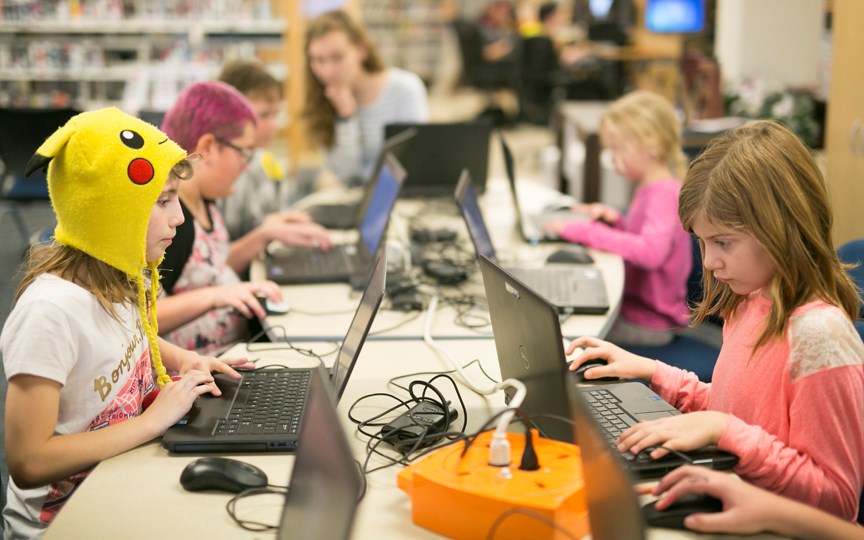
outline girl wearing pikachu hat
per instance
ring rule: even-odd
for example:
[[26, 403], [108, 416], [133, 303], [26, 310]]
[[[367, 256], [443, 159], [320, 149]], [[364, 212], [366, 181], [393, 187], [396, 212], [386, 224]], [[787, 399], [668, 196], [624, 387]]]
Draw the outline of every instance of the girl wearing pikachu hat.
[[[0, 349], [8, 382], [5, 423], [7, 459], [10, 476], [4, 519], [5, 538], [38, 538], [82, 480], [97, 463], [159, 436], [188, 412], [197, 396], [209, 392], [220, 395], [210, 371], [219, 371], [240, 378], [234, 367], [251, 368], [245, 359], [221, 361], [178, 348], [157, 337], [155, 298], [158, 285], [157, 267], [183, 218], [178, 201], [179, 182], [193, 174], [186, 152], [155, 127], [112, 108], [78, 114], [46, 140], [28, 164], [28, 173], [47, 166], [49, 192], [57, 223], [53, 244], [36, 247], [29, 255], [13, 309], [0, 335]], [[145, 397], [158, 387], [163, 388], [145, 411]], [[175, 383], [167, 376], [166, 367], [180, 374]]]

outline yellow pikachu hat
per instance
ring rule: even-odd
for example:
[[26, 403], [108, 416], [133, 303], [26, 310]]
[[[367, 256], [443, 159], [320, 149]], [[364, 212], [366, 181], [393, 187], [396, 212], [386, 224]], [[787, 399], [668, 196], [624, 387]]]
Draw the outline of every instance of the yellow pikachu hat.
[[[186, 156], [186, 152], [154, 126], [114, 108], [107, 108], [76, 115], [47, 139], [28, 163], [27, 174], [46, 166], [50, 199], [57, 219], [55, 239], [58, 243], [75, 248], [122, 271], [138, 284], [139, 308], [150, 343], [152, 360], [161, 387], [169, 379], [162, 364], [156, 339], [155, 297], [158, 285], [157, 261], [146, 261], [147, 230], [151, 211], [165, 185], [172, 168]], [[151, 316], [147, 316], [143, 270], [147, 266], [151, 271]]]

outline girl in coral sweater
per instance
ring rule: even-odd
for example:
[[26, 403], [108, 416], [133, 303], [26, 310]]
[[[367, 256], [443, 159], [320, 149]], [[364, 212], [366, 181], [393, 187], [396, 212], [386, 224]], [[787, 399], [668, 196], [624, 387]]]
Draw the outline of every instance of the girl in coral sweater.
[[581, 338], [571, 343], [570, 354], [579, 346], [586, 349], [573, 363], [572, 370], [592, 358], [607, 359], [607, 365], [587, 370], [586, 379], [611, 376], [647, 380], [653, 389], [686, 414], [637, 424], [619, 436], [618, 449], [635, 453], [648, 449], [652, 458], [660, 458], [670, 450], [689, 450], [712, 444], [741, 458], [734, 471], [757, 486], [820, 508], [845, 519], [854, 521], [864, 480], [864, 346], [853, 325], [861, 305], [855, 287], [837, 257], [831, 239], [832, 216], [825, 183], [807, 148], [786, 127], [764, 120], [744, 126], [715, 139], [690, 167], [680, 193], [679, 215], [684, 228], [699, 237], [704, 271], [704, 296], [694, 311], [694, 325], [717, 313], [724, 318], [723, 343], [711, 384], [699, 382], [694, 374], [622, 350], [609, 343], [592, 338]]

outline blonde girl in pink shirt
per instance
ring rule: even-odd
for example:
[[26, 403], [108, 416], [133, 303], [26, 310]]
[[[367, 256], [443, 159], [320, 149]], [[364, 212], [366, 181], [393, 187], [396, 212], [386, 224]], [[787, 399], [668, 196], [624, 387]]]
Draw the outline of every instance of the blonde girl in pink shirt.
[[618, 450], [636, 453], [648, 448], [653, 459], [664, 456], [668, 449], [687, 450], [713, 444], [740, 457], [734, 472], [757, 486], [822, 509], [847, 520], [855, 520], [864, 477], [864, 346], [854, 327], [860, 304], [856, 289], [836, 255], [831, 236], [832, 216], [825, 182], [807, 148], [787, 129], [776, 122], [762, 121], [743, 126], [715, 139], [690, 167], [680, 193], [679, 214], [684, 228], [699, 237], [704, 271], [704, 296], [693, 312], [695, 325], [716, 314], [724, 318], [723, 345], [710, 384], [699, 382], [694, 374], [625, 351], [599, 339], [581, 338], [570, 344], [569, 353], [582, 346], [586, 349], [573, 363], [572, 370], [588, 359], [605, 359], [609, 364], [588, 370], [587, 379], [608, 376], [642, 379], [685, 414], [638, 424], [619, 437]]

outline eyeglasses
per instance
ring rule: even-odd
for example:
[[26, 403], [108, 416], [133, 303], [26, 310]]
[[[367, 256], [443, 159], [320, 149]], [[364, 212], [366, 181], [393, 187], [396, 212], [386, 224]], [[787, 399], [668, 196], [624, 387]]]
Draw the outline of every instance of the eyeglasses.
[[243, 148], [220, 137], [216, 137], [216, 139], [219, 143], [232, 149], [236, 151], [241, 155], [247, 165], [253, 161], [254, 154], [253, 149]]

